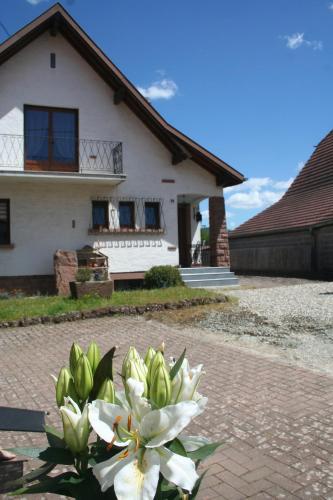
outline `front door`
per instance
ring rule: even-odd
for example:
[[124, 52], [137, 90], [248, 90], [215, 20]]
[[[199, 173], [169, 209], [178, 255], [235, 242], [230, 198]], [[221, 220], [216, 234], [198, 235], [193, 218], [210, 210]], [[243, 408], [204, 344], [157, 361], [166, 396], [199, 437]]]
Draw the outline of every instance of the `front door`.
[[189, 203], [183, 203], [178, 205], [178, 234], [179, 256], [179, 263], [181, 267], [191, 267], [191, 232], [190, 223], [191, 207]]

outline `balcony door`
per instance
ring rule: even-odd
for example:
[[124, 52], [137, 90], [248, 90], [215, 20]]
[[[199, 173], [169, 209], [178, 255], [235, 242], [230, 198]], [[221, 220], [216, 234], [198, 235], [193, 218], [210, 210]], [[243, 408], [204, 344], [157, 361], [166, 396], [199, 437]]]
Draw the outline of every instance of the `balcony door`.
[[24, 122], [25, 166], [25, 170], [42, 171], [54, 171], [67, 172], [78, 171], [78, 114], [77, 110], [73, 110], [58, 108], [53, 108], [30, 106], [25, 106], [24, 111]]

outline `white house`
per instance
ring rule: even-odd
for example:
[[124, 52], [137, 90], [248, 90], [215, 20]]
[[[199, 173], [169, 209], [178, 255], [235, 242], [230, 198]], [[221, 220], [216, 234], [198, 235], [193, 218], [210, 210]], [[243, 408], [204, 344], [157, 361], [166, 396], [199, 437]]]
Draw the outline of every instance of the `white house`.
[[199, 202], [208, 197], [210, 201], [211, 250], [210, 266], [229, 266], [229, 256], [222, 188], [243, 182], [244, 178], [240, 173], [168, 124], [76, 23], [61, 5], [57, 4], [0, 45], [0, 288], [24, 288], [46, 290], [51, 284], [53, 272], [53, 256], [57, 249], [75, 250], [90, 245], [101, 249], [109, 258], [110, 271], [115, 279], [137, 277], [154, 265], [168, 264], [191, 267], [194, 247], [200, 239], [200, 223]]

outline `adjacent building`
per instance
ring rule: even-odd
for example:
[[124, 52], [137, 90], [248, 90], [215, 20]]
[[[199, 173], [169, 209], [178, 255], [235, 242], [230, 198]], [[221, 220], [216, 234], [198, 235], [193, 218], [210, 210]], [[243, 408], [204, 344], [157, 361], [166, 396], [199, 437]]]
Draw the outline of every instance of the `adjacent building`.
[[279, 275], [304, 276], [328, 278], [333, 277], [333, 130], [318, 145], [311, 157], [282, 198], [276, 203], [243, 224], [229, 234], [232, 270], [241, 273]]

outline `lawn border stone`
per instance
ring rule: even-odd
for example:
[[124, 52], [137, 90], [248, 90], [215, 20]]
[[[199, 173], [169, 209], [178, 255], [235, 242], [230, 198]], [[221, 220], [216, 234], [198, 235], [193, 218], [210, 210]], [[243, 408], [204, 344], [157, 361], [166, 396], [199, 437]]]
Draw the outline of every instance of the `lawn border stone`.
[[228, 299], [226, 295], [220, 295], [216, 297], [199, 297], [191, 299], [186, 299], [175, 302], [155, 303], [149, 303], [143, 306], [112, 306], [83, 311], [73, 311], [61, 314], [36, 317], [24, 318], [17, 320], [6, 321], [0, 322], [0, 329], [7, 328], [24, 327], [42, 324], [48, 324], [52, 323], [57, 324], [65, 322], [71, 322], [86, 319], [90, 319], [108, 316], [122, 315], [126, 316], [131, 315], [142, 315], [149, 312], [156, 312], [166, 310], [173, 310], [213, 304], [227, 303]]

